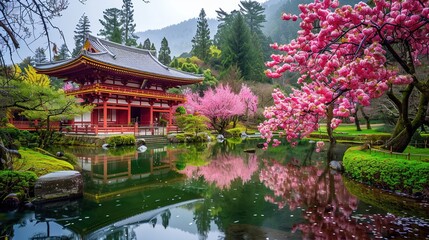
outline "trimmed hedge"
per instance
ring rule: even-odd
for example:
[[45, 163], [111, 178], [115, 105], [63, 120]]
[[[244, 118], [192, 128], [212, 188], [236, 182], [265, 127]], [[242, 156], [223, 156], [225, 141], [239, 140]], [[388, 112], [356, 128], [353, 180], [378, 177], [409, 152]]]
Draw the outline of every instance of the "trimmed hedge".
[[429, 197], [429, 163], [420, 161], [399, 159], [373, 156], [368, 150], [362, 150], [358, 147], [350, 147], [345, 153], [343, 159], [343, 165], [345, 169], [345, 173], [353, 179], [358, 181], [364, 183], [388, 190], [394, 191], [398, 191], [409, 194], [421, 193]]
[[0, 196], [1, 200], [9, 194], [11, 193], [15, 193], [25, 198], [29, 198], [32, 194], [32, 191], [34, 188], [35, 183], [38, 177], [34, 172], [26, 171], [12, 171], [6, 170], [4, 171], [0, 171]]
[[135, 136], [131, 135], [122, 135], [118, 136], [113, 136], [108, 138], [106, 142], [111, 146], [115, 147], [118, 146], [130, 145], [134, 145], [136, 141]]

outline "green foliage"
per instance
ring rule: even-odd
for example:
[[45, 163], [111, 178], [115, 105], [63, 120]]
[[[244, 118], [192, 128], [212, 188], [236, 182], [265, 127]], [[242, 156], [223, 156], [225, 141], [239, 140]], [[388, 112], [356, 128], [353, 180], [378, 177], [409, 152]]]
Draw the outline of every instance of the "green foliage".
[[122, 35], [121, 30], [122, 26], [121, 21], [122, 12], [120, 9], [114, 8], [109, 8], [104, 11], [103, 12], [103, 20], [99, 20], [101, 24], [104, 27], [100, 31], [99, 35], [106, 37], [107, 40], [118, 43], [122, 43]]
[[186, 114], [186, 110], [185, 107], [181, 106], [178, 106], [176, 109], [176, 113], [180, 115], [182, 115]]
[[244, 130], [241, 128], [234, 128], [226, 130], [226, 137], [233, 137], [237, 138], [241, 136], [241, 134]]
[[191, 53], [199, 58], [203, 60], [208, 60], [209, 56], [210, 48], [211, 44], [210, 35], [210, 30], [207, 22], [206, 15], [204, 9], [201, 9], [198, 20], [197, 21], [197, 30], [195, 35], [192, 40], [192, 48]]
[[11, 193], [15, 193], [24, 197], [28, 198], [32, 195], [31, 192], [34, 188], [35, 183], [37, 180], [37, 176], [34, 172], [26, 171], [12, 171], [6, 170], [4, 171], [0, 171], [0, 201], [6, 196]]
[[123, 4], [121, 13], [122, 33], [122, 38], [125, 45], [130, 46], [136, 46], [138, 37], [134, 34], [136, 25], [134, 22], [133, 16], [134, 12], [133, 8], [133, 4], [131, 0], [123, 0]]
[[23, 146], [21, 145], [27, 146], [31, 143], [36, 143], [37, 141], [37, 134], [26, 131], [20, 130], [16, 128], [0, 128], [0, 137], [4, 142], [5, 147], [11, 149], [20, 149], [13, 146]]
[[412, 160], [397, 159], [388, 155], [387, 156], [373, 155], [368, 151], [362, 151], [357, 147], [351, 147], [345, 153], [343, 159], [343, 163], [346, 173], [352, 178], [360, 182], [377, 186], [388, 190], [406, 192], [404, 193], [412, 194], [418, 192], [423, 192], [423, 194], [429, 194], [429, 163], [420, 161]]
[[194, 134], [194, 136], [197, 136], [199, 132], [202, 132], [207, 130], [207, 124], [210, 120], [208, 118], [202, 115], [196, 115], [189, 114], [185, 115], [181, 115], [176, 117], [176, 121], [178, 126], [186, 132], [190, 132]]
[[79, 54], [81, 50], [82, 50], [86, 35], [91, 33], [90, 26], [90, 22], [88, 16], [84, 15], [86, 14], [84, 13], [79, 20], [78, 24], [76, 26], [76, 30], [73, 32], [75, 33], [74, 37], [75, 43], [75, 47], [72, 53], [72, 56], [75, 57]]
[[169, 65], [171, 61], [171, 57], [170, 55], [171, 51], [168, 45], [168, 42], [166, 38], [164, 37], [161, 42], [161, 46], [158, 55], [158, 59], [161, 63], [165, 65]]
[[108, 144], [111, 146], [115, 147], [118, 146], [130, 145], [134, 145], [136, 140], [134, 135], [122, 135], [118, 136], [113, 136], [108, 138], [106, 142]]

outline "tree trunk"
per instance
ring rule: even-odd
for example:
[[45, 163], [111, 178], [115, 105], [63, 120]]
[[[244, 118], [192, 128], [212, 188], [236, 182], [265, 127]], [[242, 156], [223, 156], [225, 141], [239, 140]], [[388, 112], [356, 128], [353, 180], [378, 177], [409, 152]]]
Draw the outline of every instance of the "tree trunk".
[[363, 106], [360, 106], [360, 109], [363, 116], [366, 122], [366, 127], [368, 130], [372, 129], [371, 127], [370, 120], [369, 116], [365, 113]]
[[332, 144], [336, 143], [336, 140], [334, 136], [333, 135], [333, 130], [331, 126], [331, 122], [333, 118], [333, 104], [329, 104], [327, 108], [327, 122], [326, 129], [327, 127], [327, 132], [329, 139], [330, 143]]
[[357, 106], [355, 113], [353, 114], [356, 127], [357, 132], [358, 131], [362, 131], [362, 129], [361, 129], [359, 120], [358, 115], [358, 109], [359, 109]]
[[[419, 101], [418, 110], [412, 121], [409, 119], [404, 119], [404, 116], [409, 116], [401, 114], [397, 121], [397, 123], [391, 137], [383, 147], [387, 149], [396, 152], [403, 152], [406, 148], [410, 142], [412, 137], [418, 128], [424, 123], [428, 107], [429, 99], [422, 94], [421, 93]], [[405, 111], [409, 111], [406, 108]]]

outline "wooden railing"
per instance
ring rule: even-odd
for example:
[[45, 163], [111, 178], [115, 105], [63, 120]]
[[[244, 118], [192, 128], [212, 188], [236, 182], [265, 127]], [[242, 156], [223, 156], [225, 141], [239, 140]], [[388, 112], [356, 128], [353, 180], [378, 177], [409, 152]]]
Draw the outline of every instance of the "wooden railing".
[[[12, 121], [11, 123], [17, 128], [21, 130], [28, 130], [33, 131], [37, 129], [43, 129], [47, 127], [45, 126], [41, 126], [38, 121]], [[50, 122], [50, 129], [57, 130], [60, 128], [60, 122]]]
[[117, 86], [107, 85], [102, 85], [97, 83], [97, 84], [83, 86], [78, 89], [67, 90], [66, 93], [75, 95], [81, 93], [95, 92], [118, 93], [123, 95], [132, 96], [141, 96], [154, 98], [161, 99], [173, 99], [181, 101], [185, 101], [185, 96], [180, 94], [167, 93], [162, 91], [152, 90], [145, 89], [145, 90], [134, 88], [129, 88]]

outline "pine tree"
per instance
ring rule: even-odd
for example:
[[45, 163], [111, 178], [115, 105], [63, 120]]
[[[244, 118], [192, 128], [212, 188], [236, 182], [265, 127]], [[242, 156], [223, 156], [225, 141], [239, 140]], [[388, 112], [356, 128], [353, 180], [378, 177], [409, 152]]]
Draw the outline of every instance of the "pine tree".
[[122, 38], [125, 45], [130, 46], [136, 46], [138, 37], [134, 34], [136, 25], [134, 22], [133, 15], [134, 14], [133, 5], [131, 0], [123, 0], [122, 12], [121, 16], [122, 30]]
[[259, 2], [255, 1], [252, 1], [240, 1], [240, 11], [244, 17], [245, 20], [249, 28], [252, 35], [252, 39], [254, 40], [254, 44], [257, 48], [264, 59], [269, 59], [270, 55], [272, 54], [272, 50], [269, 46], [271, 42], [264, 34], [262, 30], [263, 24], [266, 20], [264, 12], [265, 10], [263, 6]]
[[45, 55], [45, 50], [43, 48], [39, 47], [35, 50], [35, 54], [34, 58], [33, 58], [36, 64], [39, 63], [47, 61], [46, 54]]
[[62, 44], [58, 52], [57, 59], [60, 60], [64, 60], [69, 58], [70, 56], [69, 51], [66, 44]]
[[151, 42], [149, 38], [148, 38], [144, 41], [143, 45], [143, 49], [145, 49], [150, 50], [151, 46]]
[[170, 52], [171, 54], [170, 48], [169, 48], [167, 39], [164, 37], [161, 42], [161, 47], [159, 51], [159, 53], [158, 60], [165, 65], [169, 65], [170, 61], [171, 63], [171, 59]]
[[265, 10], [259, 2], [255, 1], [240, 1], [240, 11], [244, 17], [247, 24], [248, 24], [251, 34], [255, 33], [259, 35], [262, 34], [263, 23], [266, 22], [265, 16], [264, 12]]
[[157, 57], [157, 53], [156, 48], [154, 44], [155, 43], [152, 43], [150, 48], [151, 54], [155, 57]]
[[103, 13], [103, 16], [104, 20], [99, 20], [102, 25], [105, 28], [101, 29], [99, 34], [100, 36], [104, 36], [107, 40], [118, 43], [122, 43], [122, 35], [121, 31], [122, 25], [120, 20], [121, 18], [121, 10], [120, 10], [116, 8], [108, 8], [110, 9], [106, 9]]
[[76, 30], [74, 31], [75, 35], [74, 37], [75, 43], [75, 47], [72, 53], [73, 58], [74, 57], [78, 55], [82, 49], [87, 34], [91, 33], [90, 26], [90, 22], [88, 17], [84, 14], [83, 14], [79, 20], [78, 24], [76, 26]]
[[209, 55], [210, 47], [211, 43], [210, 36], [210, 30], [207, 22], [206, 15], [204, 9], [201, 9], [198, 20], [197, 21], [197, 28], [196, 35], [193, 37], [192, 42], [193, 46], [192, 47], [191, 53], [201, 59], [205, 61], [208, 59]]
[[245, 22], [243, 17], [240, 13], [235, 16], [231, 25], [227, 30], [224, 41], [221, 47], [222, 53], [221, 59], [225, 69], [227, 69], [232, 66], [237, 65], [245, 80], [261, 80], [264, 68], [263, 64], [263, 60], [252, 40], [252, 35], [249, 28]]

